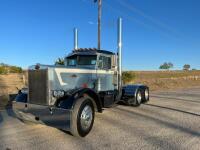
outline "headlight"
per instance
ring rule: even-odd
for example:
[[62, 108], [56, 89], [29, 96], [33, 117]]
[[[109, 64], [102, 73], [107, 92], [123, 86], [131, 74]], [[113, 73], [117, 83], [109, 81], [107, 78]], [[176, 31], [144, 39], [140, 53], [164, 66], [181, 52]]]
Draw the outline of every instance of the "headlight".
[[53, 94], [53, 97], [59, 98], [64, 96], [65, 94], [66, 93], [62, 90], [54, 90], [52, 94]]

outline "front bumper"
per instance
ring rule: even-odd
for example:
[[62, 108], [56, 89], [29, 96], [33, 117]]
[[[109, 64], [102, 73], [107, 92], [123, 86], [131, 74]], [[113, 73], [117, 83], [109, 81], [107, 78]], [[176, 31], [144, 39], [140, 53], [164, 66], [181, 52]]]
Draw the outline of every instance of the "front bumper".
[[70, 131], [70, 126], [71, 126], [70, 122], [71, 118], [72, 110], [65, 109], [59, 108], [53, 106], [49, 106], [39, 105], [27, 103], [13, 101], [13, 110], [16, 115], [19, 119], [25, 120], [42, 124], [57, 128], [62, 130], [69, 131]]

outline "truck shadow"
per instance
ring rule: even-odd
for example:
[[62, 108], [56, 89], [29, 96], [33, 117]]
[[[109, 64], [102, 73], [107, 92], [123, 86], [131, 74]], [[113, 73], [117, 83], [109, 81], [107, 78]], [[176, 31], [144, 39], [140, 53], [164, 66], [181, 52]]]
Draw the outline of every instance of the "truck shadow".
[[129, 116], [133, 118], [133, 116], [134, 116], [145, 119], [146, 120], [152, 121], [157, 123], [158, 124], [162, 125], [166, 127], [171, 128], [175, 130], [177, 130], [191, 135], [194, 136], [200, 137], [200, 132], [191, 130], [191, 129], [184, 127], [181, 126], [173, 123], [167, 122], [169, 121], [165, 121], [158, 119], [158, 118], [147, 115], [146, 115], [132, 111], [125, 109], [117, 107], [115, 109], [120, 111], [124, 113], [124, 114], [128, 114]]
[[185, 111], [178, 109], [168, 107], [162, 106], [151, 104], [143, 104], [146, 105], [159, 108], [166, 109], [179, 112], [191, 115], [198, 116], [199, 118], [200, 115], [195, 113]]
[[156, 98], [168, 99], [172, 100], [183, 101], [189, 102], [200, 103], [200, 101], [192, 100], [188, 100], [180, 98], [170, 97], [161, 96], [155, 95], [151, 95], [151, 97]]
[[1, 114], [1, 111], [0, 113], [0, 123], [3, 122], [3, 118]]
[[8, 116], [16, 118], [16, 114], [14, 112], [12, 108], [12, 103], [15, 98], [17, 94], [10, 94], [9, 97], [7, 105], [5, 107], [6, 112], [8, 115]]
[[57, 129], [60, 131], [66, 134], [68, 134], [68, 135], [73, 137], [73, 136], [70, 131], [63, 130], [61, 129]]
[[[144, 132], [141, 130], [137, 130], [140, 128], [139, 126], [135, 127], [130, 124], [127, 124], [118, 120], [111, 118], [113, 117], [107, 116], [106, 117], [102, 117], [102, 120], [107, 122], [113, 126], [119, 127], [120, 130], [122, 130], [122, 132], [125, 132], [140, 138], [141, 141], [144, 140], [151, 145], [155, 145], [160, 148], [163, 149], [164, 145], [167, 145], [168, 147], [168, 149], [177, 149], [178, 147], [177, 145], [168, 141], [161, 139], [160, 137], [154, 136], [150, 133], [148, 132]], [[136, 118], [134, 117], [143, 118], [144, 120], [148, 119], [152, 119], [153, 118], [148, 118], [148, 116], [142, 115], [138, 113], [133, 112], [125, 109], [123, 109], [116, 107], [114, 111], [114, 108], [113, 111], [114, 113], [118, 113], [119, 117], [121, 115], [125, 117]], [[153, 120], [157, 122], [157, 119]], [[158, 144], [159, 143], [161, 144]]]
[[16, 118], [16, 114], [14, 112], [12, 108], [6, 108], [6, 112], [9, 117], [11, 117]]

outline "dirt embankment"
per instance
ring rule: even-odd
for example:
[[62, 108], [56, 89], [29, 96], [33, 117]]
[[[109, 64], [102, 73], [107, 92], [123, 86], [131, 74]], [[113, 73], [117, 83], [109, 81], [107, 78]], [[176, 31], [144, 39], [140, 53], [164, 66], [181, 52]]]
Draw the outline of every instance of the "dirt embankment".
[[16, 93], [17, 92], [17, 88], [19, 88], [19, 89], [23, 87], [25, 83], [25, 76], [22, 74], [8, 74], [6, 75], [0, 75], [0, 95], [4, 95]]
[[199, 87], [200, 85], [200, 71], [136, 71], [131, 73], [135, 74], [135, 78], [129, 83], [140, 83], [148, 85], [152, 91], [159, 90], [175, 89], [180, 88], [188, 88], [196, 86]]
[[9, 94], [14, 94], [18, 92], [17, 88], [19, 89], [23, 87], [24, 87], [25, 83], [25, 78], [24, 74], [20, 74], [12, 73], [14, 74], [0, 75], [0, 109], [4, 108], [8, 104]]
[[[149, 86], [151, 90], [160, 90], [167, 89], [180, 88], [184, 88], [196, 86], [200, 86], [200, 71], [130, 71], [129, 73], [133, 74], [131, 81], [128, 83], [140, 83], [145, 84]], [[0, 75], [0, 96], [3, 95], [12, 94], [17, 92], [17, 88], [21, 88], [25, 86], [26, 82], [27, 74], [8, 74], [6, 75]]]

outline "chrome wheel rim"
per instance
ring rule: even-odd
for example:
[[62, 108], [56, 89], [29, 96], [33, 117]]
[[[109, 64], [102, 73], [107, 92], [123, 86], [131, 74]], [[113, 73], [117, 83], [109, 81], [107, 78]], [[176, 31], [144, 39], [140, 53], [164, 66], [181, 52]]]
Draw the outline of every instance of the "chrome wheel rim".
[[85, 130], [87, 130], [91, 125], [93, 117], [93, 113], [92, 108], [88, 105], [86, 105], [82, 111], [80, 119], [81, 127]]
[[140, 105], [142, 98], [142, 96], [140, 90], [137, 95], [137, 101]]
[[149, 93], [147, 89], [145, 91], [145, 98], [147, 101], [149, 97]]

